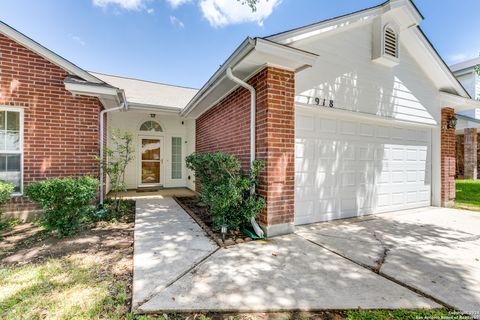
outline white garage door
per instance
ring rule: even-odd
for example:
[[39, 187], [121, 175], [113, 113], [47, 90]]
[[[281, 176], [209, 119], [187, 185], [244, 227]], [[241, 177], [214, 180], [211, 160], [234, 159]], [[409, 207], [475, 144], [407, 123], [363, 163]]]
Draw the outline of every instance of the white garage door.
[[411, 126], [334, 115], [330, 112], [297, 108], [296, 120], [295, 209], [295, 224], [303, 224], [404, 209], [429, 206], [431, 202], [431, 129], [426, 127]]

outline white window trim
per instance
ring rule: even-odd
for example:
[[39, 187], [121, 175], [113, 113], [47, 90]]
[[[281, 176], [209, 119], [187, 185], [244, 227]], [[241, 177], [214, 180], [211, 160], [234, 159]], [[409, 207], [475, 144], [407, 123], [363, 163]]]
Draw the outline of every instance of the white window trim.
[[[184, 142], [184, 138], [180, 136], [173, 135], [172, 134], [170, 143], [171, 153], [170, 158], [171, 156], [170, 173], [171, 180], [177, 181], [179, 180], [183, 180], [184, 178], [185, 173], [183, 171], [184, 161], [182, 161], [184, 152], [183, 147]], [[173, 139], [175, 138], [179, 138], [180, 140], [180, 178], [174, 178], [173, 175]]]
[[21, 172], [20, 191], [21, 192], [15, 192], [11, 194], [12, 197], [16, 197], [23, 196], [24, 186], [24, 108], [22, 107], [14, 107], [10, 106], [0, 105], [0, 110], [3, 111], [10, 111], [19, 112], [20, 114], [20, 150], [18, 151], [10, 151], [7, 153], [20, 154], [21, 158], [20, 164], [21, 168], [20, 167]]

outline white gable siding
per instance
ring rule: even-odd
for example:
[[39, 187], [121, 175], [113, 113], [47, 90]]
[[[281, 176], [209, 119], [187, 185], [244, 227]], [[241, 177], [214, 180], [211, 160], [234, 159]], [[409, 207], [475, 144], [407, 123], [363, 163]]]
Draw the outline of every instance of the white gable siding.
[[308, 51], [319, 54], [318, 62], [311, 68], [296, 75], [296, 100], [298, 104], [312, 104], [316, 96], [322, 99], [332, 99], [336, 108], [361, 112], [403, 120], [431, 124], [435, 124], [439, 118], [440, 108], [438, 97], [438, 90], [430, 79], [422, 70], [402, 43], [399, 54], [400, 64], [394, 67], [386, 67], [372, 62], [372, 24], [366, 24], [340, 33], [336, 33], [328, 37], [314, 38], [295, 43], [295, 47]]
[[457, 76], [457, 78], [462, 85], [470, 95], [473, 98], [477, 97], [476, 96], [476, 92], [478, 92], [476, 88], [477, 86], [477, 78], [473, 72], [469, 73]]

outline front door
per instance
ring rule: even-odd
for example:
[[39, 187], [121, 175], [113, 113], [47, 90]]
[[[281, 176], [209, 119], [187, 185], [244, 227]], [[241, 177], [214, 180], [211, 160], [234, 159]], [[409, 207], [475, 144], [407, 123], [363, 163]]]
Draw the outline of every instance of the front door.
[[141, 162], [140, 183], [143, 186], [151, 186], [160, 185], [162, 180], [161, 173], [162, 158], [163, 146], [161, 138], [149, 138], [140, 138], [141, 142], [140, 159]]

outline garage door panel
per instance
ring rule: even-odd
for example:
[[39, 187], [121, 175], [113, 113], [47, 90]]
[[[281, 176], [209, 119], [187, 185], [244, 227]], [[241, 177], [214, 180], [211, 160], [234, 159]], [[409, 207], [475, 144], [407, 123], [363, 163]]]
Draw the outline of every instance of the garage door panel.
[[430, 205], [430, 169], [431, 161], [430, 142], [431, 134], [429, 129], [395, 125], [391, 126], [371, 121], [354, 121], [338, 117], [326, 116], [316, 112], [309, 114], [305, 112], [297, 119], [296, 142], [295, 223], [301, 224], [389, 211], [426, 206]]

